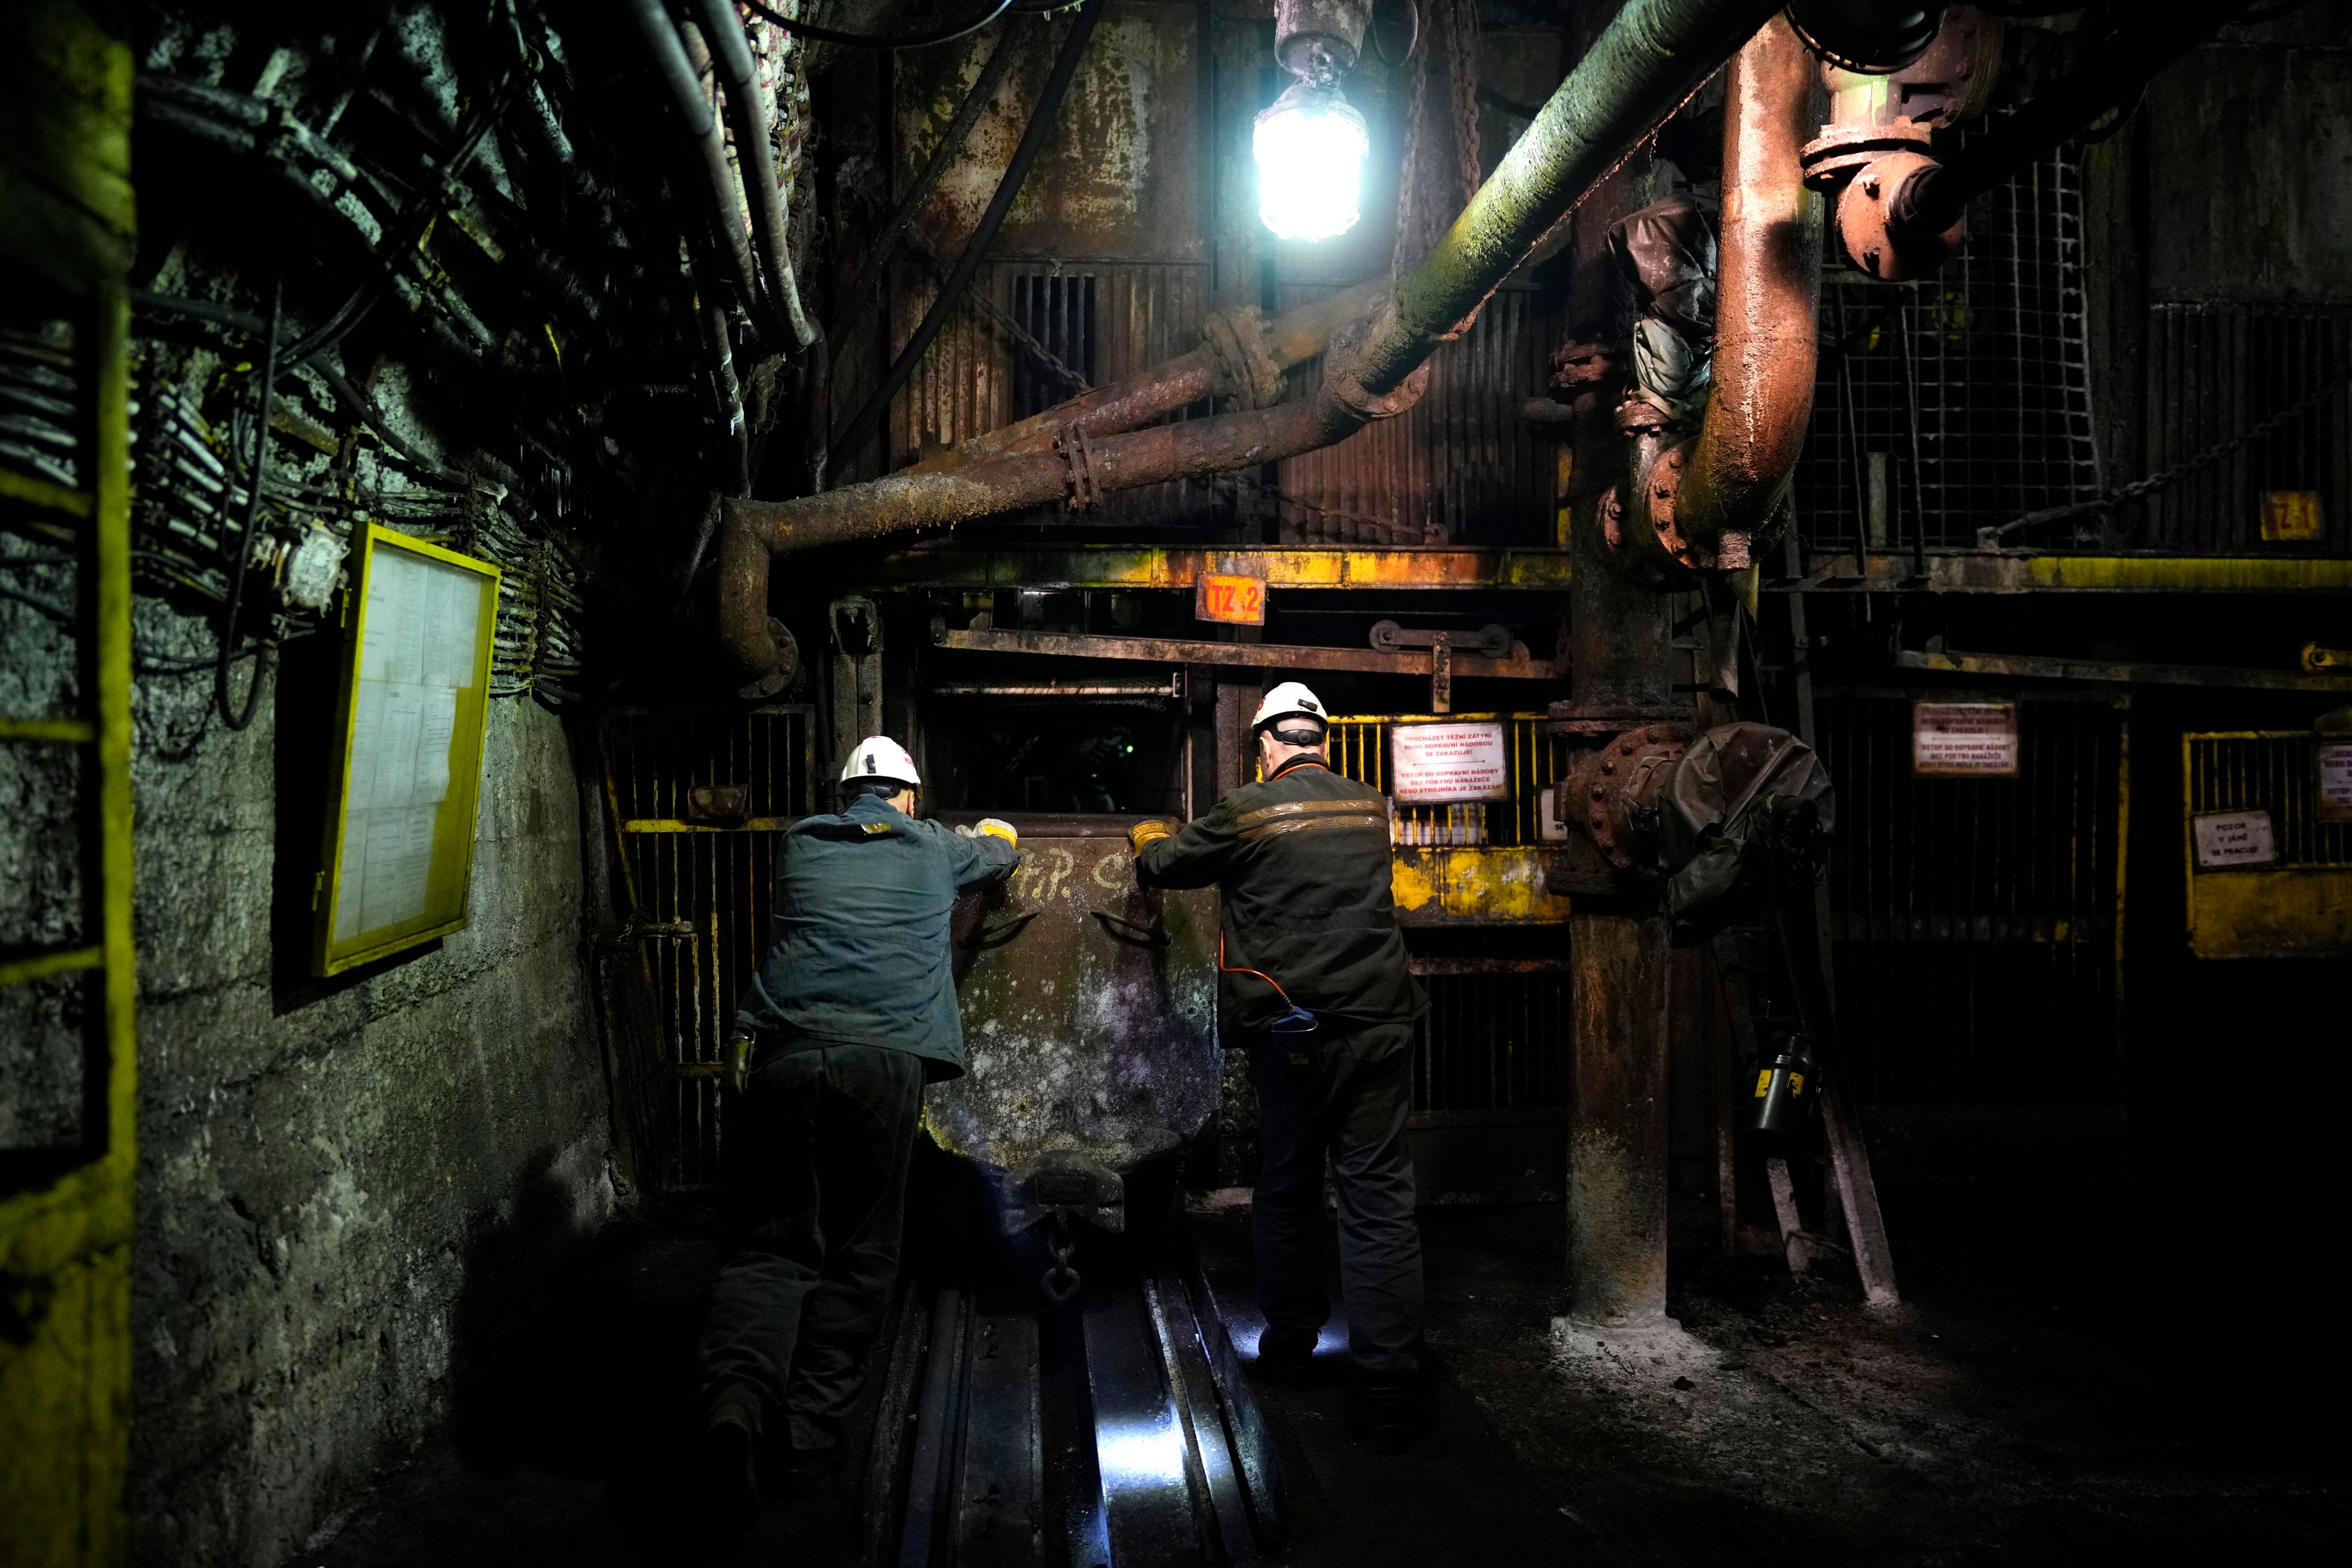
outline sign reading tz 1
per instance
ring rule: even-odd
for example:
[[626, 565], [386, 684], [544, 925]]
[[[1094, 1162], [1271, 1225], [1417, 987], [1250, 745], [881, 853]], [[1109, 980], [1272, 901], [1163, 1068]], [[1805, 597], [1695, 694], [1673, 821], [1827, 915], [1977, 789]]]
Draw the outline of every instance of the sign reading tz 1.
[[1264, 578], [1246, 574], [1202, 573], [1196, 579], [1196, 618], [1201, 620], [1261, 626], [1265, 625], [1266, 584]]

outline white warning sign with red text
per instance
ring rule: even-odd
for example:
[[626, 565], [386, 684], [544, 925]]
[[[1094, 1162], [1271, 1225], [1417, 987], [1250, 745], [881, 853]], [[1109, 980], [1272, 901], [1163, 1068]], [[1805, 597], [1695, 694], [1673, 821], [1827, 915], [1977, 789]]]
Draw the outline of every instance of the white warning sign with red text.
[[1920, 777], [2015, 777], [2019, 773], [2019, 736], [2017, 703], [2008, 701], [1971, 702], [1914, 702], [1914, 773]]
[[1509, 799], [1508, 761], [1503, 724], [1496, 721], [1395, 725], [1391, 731], [1391, 795], [1400, 805], [1423, 805], [1473, 801], [1497, 801]]

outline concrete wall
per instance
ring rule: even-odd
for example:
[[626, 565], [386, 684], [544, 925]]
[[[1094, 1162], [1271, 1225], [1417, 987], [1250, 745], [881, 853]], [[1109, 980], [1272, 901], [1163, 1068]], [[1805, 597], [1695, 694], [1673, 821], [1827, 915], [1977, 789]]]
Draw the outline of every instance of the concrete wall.
[[[308, 982], [283, 950], [307, 922], [273, 885], [288, 823], [308, 824], [307, 802], [280, 797], [289, 752], [313, 749], [321, 738], [291, 678], [242, 735], [204, 718], [209, 675], [142, 679], [136, 700], [137, 886], [142, 1089], [136, 1279], [132, 1511], [142, 1563], [276, 1566], [351, 1500], [374, 1469], [467, 1409], [556, 1255], [609, 1212], [606, 1086], [579, 964], [580, 852], [576, 783], [561, 723], [528, 699], [493, 703], [467, 929], [350, 984]], [[142, 641], [194, 648], [210, 629], [142, 603]]]

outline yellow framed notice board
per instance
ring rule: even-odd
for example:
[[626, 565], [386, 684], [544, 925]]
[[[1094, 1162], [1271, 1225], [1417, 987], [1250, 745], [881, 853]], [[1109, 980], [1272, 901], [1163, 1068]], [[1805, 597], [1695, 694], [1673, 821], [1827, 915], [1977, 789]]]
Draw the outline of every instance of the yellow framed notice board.
[[361, 545], [341, 695], [313, 961], [314, 972], [327, 976], [448, 933], [466, 924], [488, 706], [489, 669], [500, 572], [495, 566], [370, 523]]

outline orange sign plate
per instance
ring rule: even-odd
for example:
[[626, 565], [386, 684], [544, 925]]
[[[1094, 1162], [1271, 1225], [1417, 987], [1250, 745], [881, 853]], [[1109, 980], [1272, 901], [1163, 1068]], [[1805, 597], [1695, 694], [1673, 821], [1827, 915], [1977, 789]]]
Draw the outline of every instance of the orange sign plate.
[[2320, 540], [2325, 534], [2321, 498], [2317, 492], [2297, 491], [2272, 491], [2262, 494], [2261, 537], [2266, 542], [2289, 542]]
[[1260, 626], [1265, 625], [1266, 584], [1265, 578], [1244, 574], [1202, 573], [1196, 577], [1196, 618], [1206, 621]]

